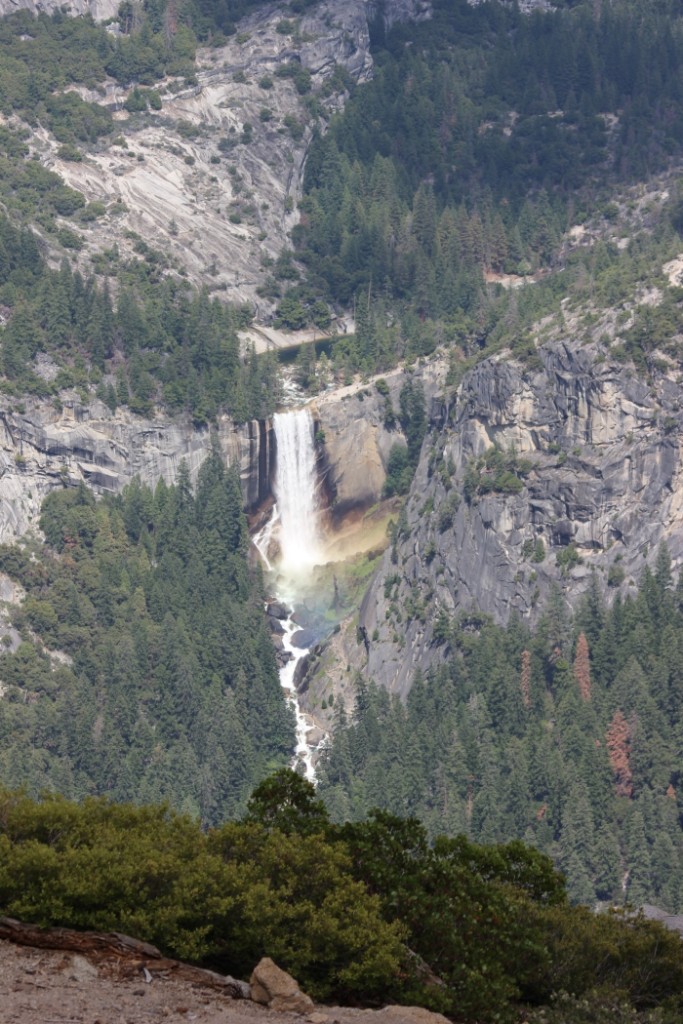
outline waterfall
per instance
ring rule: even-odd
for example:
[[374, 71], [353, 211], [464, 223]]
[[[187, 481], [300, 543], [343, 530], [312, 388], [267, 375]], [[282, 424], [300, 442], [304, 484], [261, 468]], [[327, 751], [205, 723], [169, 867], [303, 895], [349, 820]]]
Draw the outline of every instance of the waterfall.
[[301, 575], [322, 561], [317, 523], [317, 479], [314, 443], [314, 421], [308, 408], [274, 415], [273, 421], [276, 441], [276, 467], [275, 492], [279, 517], [281, 560], [279, 567], [285, 576]]
[[[316, 462], [314, 444], [314, 421], [309, 410], [305, 408], [273, 416], [277, 458], [274, 491], [276, 502], [270, 519], [253, 539], [267, 569], [274, 576], [275, 598], [289, 609], [286, 619], [282, 620], [282, 648], [285, 658], [280, 664], [280, 683], [295, 712], [296, 724], [296, 744], [292, 767], [303, 767], [306, 778], [315, 783], [314, 753], [326, 742], [325, 738], [314, 746], [308, 740], [308, 734], [315, 728], [312, 719], [302, 711], [294, 681], [297, 665], [309, 652], [308, 648], [293, 645], [292, 640], [301, 627], [294, 619], [294, 608], [301, 597], [300, 583], [306, 583], [303, 579], [322, 559], [322, 545], [318, 529], [318, 507]], [[280, 560], [273, 566], [269, 556], [272, 535], [279, 536]]]

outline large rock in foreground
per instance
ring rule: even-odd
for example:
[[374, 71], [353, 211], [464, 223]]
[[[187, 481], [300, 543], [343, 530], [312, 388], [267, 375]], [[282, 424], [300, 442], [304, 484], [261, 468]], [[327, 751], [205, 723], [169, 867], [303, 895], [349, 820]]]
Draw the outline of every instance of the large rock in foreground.
[[250, 979], [251, 991], [251, 997], [253, 1001], [267, 1006], [272, 1010], [300, 1013], [308, 1013], [314, 1009], [314, 1004], [311, 998], [300, 990], [296, 981], [287, 973], [280, 968], [268, 957], [264, 957], [255, 968]]

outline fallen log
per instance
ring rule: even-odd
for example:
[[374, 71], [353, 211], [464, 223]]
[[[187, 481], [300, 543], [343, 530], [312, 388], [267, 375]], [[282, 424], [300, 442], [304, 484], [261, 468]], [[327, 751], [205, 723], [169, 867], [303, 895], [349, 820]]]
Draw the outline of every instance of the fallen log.
[[78, 953], [98, 964], [115, 961], [118, 965], [143, 974], [146, 980], [162, 976], [166, 978], [172, 977], [221, 992], [234, 999], [250, 999], [250, 986], [245, 982], [166, 957], [154, 946], [121, 933], [109, 932], [80, 931], [63, 927], [43, 928], [7, 917], [0, 917], [0, 938], [21, 945], [40, 948], [65, 950]]

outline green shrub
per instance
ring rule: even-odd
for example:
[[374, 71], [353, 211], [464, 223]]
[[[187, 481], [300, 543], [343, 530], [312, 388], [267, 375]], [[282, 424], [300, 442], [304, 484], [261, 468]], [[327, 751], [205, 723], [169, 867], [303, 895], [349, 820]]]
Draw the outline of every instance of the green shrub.
[[573, 568], [579, 565], [582, 561], [575, 543], [572, 542], [559, 550], [556, 555], [556, 563], [563, 575], [567, 575]]
[[465, 472], [463, 491], [466, 499], [469, 503], [476, 497], [490, 493], [517, 494], [524, 488], [523, 480], [533, 467], [529, 460], [519, 458], [513, 448], [506, 451], [495, 445], [486, 451], [484, 455], [475, 460], [471, 460]]
[[65, 248], [73, 250], [80, 250], [83, 246], [84, 243], [82, 237], [66, 227], [62, 227], [57, 232], [57, 241]]
[[461, 500], [458, 492], [452, 492], [449, 496], [442, 501], [438, 509], [437, 522], [439, 532], [444, 532], [452, 527]]
[[83, 158], [82, 152], [74, 144], [65, 144], [60, 146], [57, 152], [58, 158], [66, 161], [77, 162], [82, 162]]
[[147, 110], [147, 93], [143, 90], [135, 87], [128, 95], [124, 103], [124, 108], [130, 112], [143, 112]]
[[205, 836], [197, 822], [159, 807], [137, 808], [89, 798], [80, 806], [55, 796], [38, 801], [0, 790], [0, 905], [5, 913], [39, 924], [124, 931], [155, 943], [168, 954], [206, 964], [221, 964], [221, 969], [245, 977], [264, 953], [271, 956], [317, 998], [351, 998], [354, 993], [381, 994], [397, 974], [401, 952], [401, 926], [383, 921], [378, 896], [369, 896], [363, 883], [353, 878], [349, 856], [341, 845], [327, 843], [322, 835], [288, 835], [260, 824], [229, 824]]

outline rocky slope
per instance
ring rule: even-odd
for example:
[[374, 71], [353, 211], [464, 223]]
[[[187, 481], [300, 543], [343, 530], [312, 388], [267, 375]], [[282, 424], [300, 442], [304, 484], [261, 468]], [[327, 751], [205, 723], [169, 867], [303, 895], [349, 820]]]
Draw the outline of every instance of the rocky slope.
[[[328, 90], [323, 86], [341, 70], [354, 82], [366, 81], [372, 74], [368, 22], [377, 12], [368, 0], [324, 0], [293, 22], [289, 35], [278, 30], [290, 9], [275, 2], [240, 22], [240, 31], [222, 46], [198, 52], [197, 85], [172, 80], [160, 85], [161, 110], [131, 115], [122, 107], [128, 93], [113, 82], [104, 83], [103, 92], [78, 90], [85, 99], [111, 108], [121, 132], [89, 149], [80, 163], [62, 158], [58, 141], [39, 127], [32, 132], [31, 153], [92, 202], [105, 203], [108, 212], [89, 225], [78, 226], [85, 243], [78, 260], [86, 272], [97, 254], [116, 245], [121, 256], [134, 256], [139, 239], [166, 255], [169, 263], [195, 283], [223, 295], [229, 301], [250, 303], [263, 316], [272, 306], [256, 294], [274, 260], [289, 243], [289, 232], [299, 218], [296, 209], [314, 117], [292, 79], [277, 77], [277, 69], [294, 62], [311, 73], [312, 94], [326, 117], [343, 106], [347, 93], [338, 76]], [[387, 22], [429, 16], [429, 4], [421, 0], [389, 0], [384, 6]], [[108, 0], [74, 0], [73, 14], [90, 8], [97, 18], [109, 17]], [[50, 10], [59, 4], [17, 0], [31, 9]], [[0, 15], [10, 11], [15, 0], [0, 0]]]
[[[648, 381], [595, 345], [582, 348], [568, 337], [539, 349], [540, 366], [532, 368], [499, 356], [484, 361], [465, 377], [454, 402], [434, 405], [432, 430], [426, 439], [406, 511], [406, 521], [393, 551], [388, 552], [361, 608], [360, 623], [368, 642], [366, 669], [371, 678], [405, 696], [417, 668], [426, 668], [444, 656], [443, 623], [457, 614], [480, 610], [504, 624], [513, 612], [528, 620], [536, 620], [553, 586], [559, 586], [568, 603], [573, 605], [595, 575], [603, 591], [627, 593], [665, 540], [677, 567], [683, 560], [683, 498], [680, 447], [683, 420], [678, 379], [665, 372]], [[492, 459], [482, 458], [495, 445], [501, 450], [511, 475], [504, 478]]]
[[2, 1024], [84, 1024], [91, 1021], [123, 1022], [164, 1021], [172, 1024], [194, 1020], [202, 1024], [301, 1024], [302, 1020], [314, 1024], [446, 1024], [445, 1017], [420, 1008], [391, 1006], [378, 1010], [364, 1010], [355, 1008], [316, 1006], [306, 1015], [269, 1009], [247, 999], [236, 1001], [221, 993], [177, 976], [171, 970], [152, 976], [148, 982], [141, 965], [128, 963], [115, 956], [91, 958], [61, 949], [26, 947], [0, 939], [0, 987], [3, 993]]

